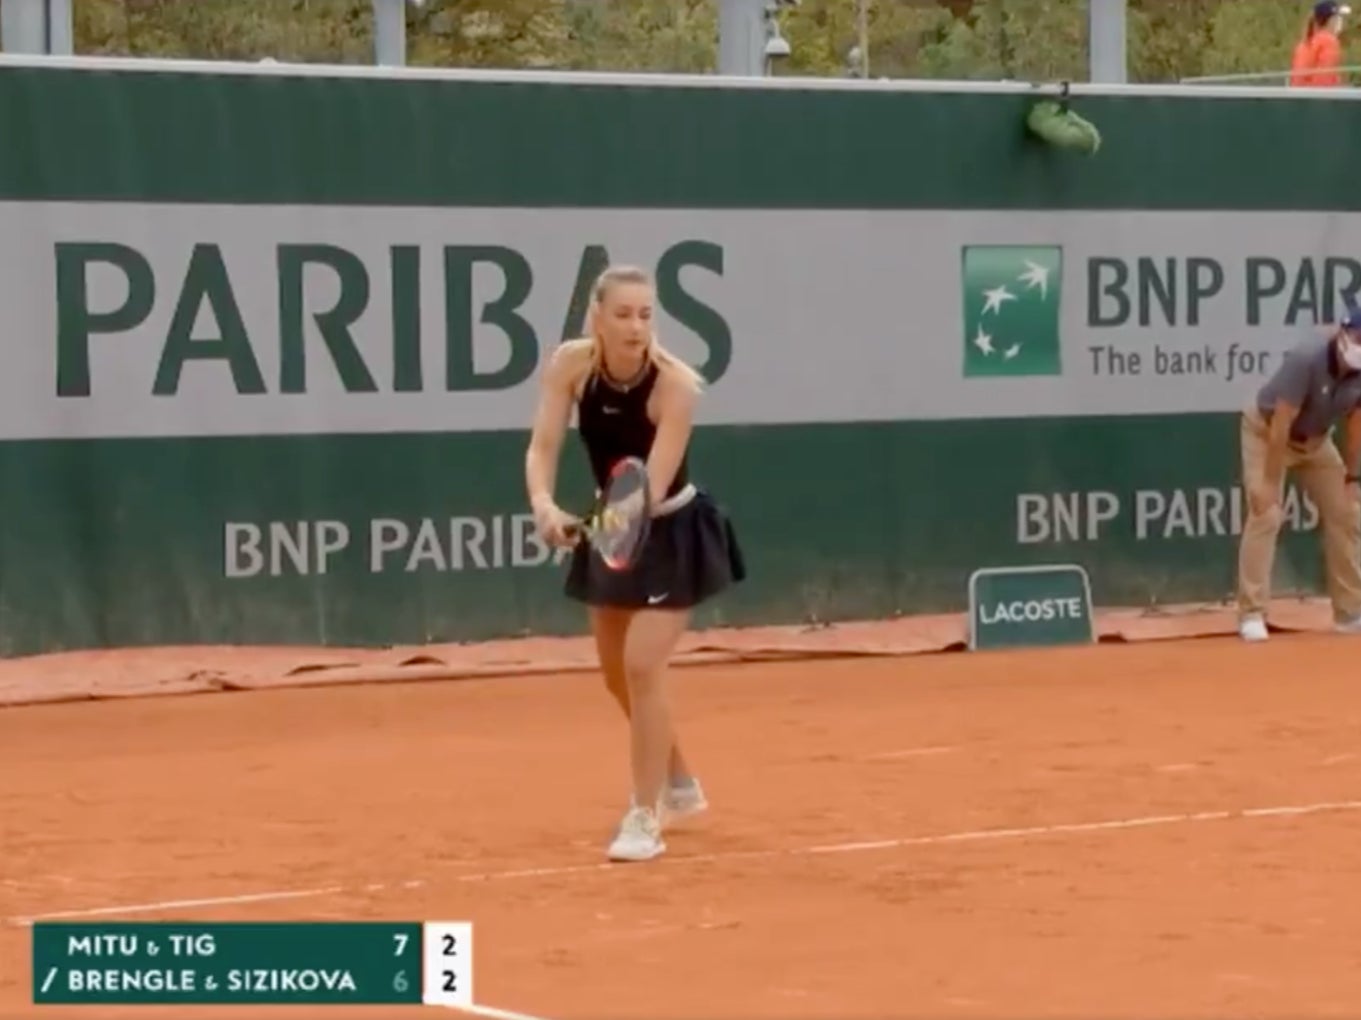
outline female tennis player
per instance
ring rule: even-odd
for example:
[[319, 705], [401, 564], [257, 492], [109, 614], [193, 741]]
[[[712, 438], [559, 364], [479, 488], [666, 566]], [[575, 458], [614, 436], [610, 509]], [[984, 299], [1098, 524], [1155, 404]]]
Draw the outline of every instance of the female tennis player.
[[[691, 609], [746, 576], [734, 529], [720, 507], [688, 478], [687, 449], [702, 378], [658, 343], [653, 326], [655, 291], [650, 276], [635, 267], [611, 267], [596, 282], [590, 314], [591, 337], [561, 343], [547, 364], [526, 459], [526, 485], [540, 535], [555, 546], [575, 546], [566, 580], [566, 595], [586, 604], [607, 687], [630, 720], [633, 799], [607, 852], [612, 861], [643, 861], [665, 852], [662, 828], [666, 820], [702, 811], [708, 806], [675, 738], [664, 676], [669, 659], [688, 624]], [[579, 520], [558, 507], [553, 496], [562, 443], [574, 408], [596, 485], [603, 490], [613, 465], [622, 457], [646, 461], [653, 520], [637, 559], [631, 569], [613, 570], [572, 530]]]

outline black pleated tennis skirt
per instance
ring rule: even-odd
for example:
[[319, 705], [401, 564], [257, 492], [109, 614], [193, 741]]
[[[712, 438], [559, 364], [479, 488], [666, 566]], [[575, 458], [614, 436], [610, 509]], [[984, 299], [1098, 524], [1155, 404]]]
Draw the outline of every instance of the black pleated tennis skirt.
[[733, 526], [723, 509], [702, 489], [697, 489], [695, 497], [673, 512], [654, 518], [640, 555], [632, 570], [614, 571], [607, 567], [593, 548], [584, 543], [574, 550], [567, 572], [565, 590], [568, 597], [591, 605], [637, 609], [642, 608], [691, 609], [746, 577], [745, 563]]

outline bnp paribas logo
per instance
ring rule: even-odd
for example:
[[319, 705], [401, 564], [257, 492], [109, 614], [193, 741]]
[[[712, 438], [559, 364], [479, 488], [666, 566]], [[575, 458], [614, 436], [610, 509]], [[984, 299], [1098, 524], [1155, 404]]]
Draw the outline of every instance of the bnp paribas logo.
[[962, 249], [962, 277], [965, 377], [996, 376], [1053, 376], [1061, 374], [1060, 311], [1062, 268], [1062, 250], [1059, 246], [973, 245]]

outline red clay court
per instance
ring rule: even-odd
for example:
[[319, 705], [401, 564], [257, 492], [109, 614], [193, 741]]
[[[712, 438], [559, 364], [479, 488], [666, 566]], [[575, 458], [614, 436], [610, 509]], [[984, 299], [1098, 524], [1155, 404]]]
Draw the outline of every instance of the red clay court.
[[[1355, 1017], [1361, 1000], [1361, 642], [1320, 632], [1318, 607], [1299, 605], [1300, 629], [1259, 647], [1239, 644], [1222, 614], [1152, 620], [1104, 615], [1103, 632], [1129, 640], [1082, 649], [972, 654], [892, 654], [955, 641], [957, 622], [747, 635], [744, 656], [729, 637], [697, 634], [674, 682], [682, 735], [712, 799], [711, 813], [670, 833], [668, 855], [649, 865], [606, 865], [602, 851], [627, 795], [626, 730], [578, 641], [373, 653], [185, 649], [9, 661], [0, 673], [0, 845], [0, 1016], [169, 1016], [163, 1008], [32, 1007], [27, 921], [34, 917], [473, 920], [478, 1003], [544, 1020], [800, 1018]], [[175, 1016], [388, 1017], [421, 1008], [173, 1009]], [[480, 656], [480, 666], [453, 668], [454, 654]]]

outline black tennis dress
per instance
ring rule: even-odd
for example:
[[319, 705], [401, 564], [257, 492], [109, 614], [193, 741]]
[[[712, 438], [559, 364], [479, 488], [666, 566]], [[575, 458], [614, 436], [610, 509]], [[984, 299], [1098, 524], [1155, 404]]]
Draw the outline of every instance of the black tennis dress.
[[[573, 551], [564, 589], [569, 597], [591, 605], [630, 608], [689, 609], [745, 578], [745, 565], [735, 532], [724, 510], [702, 489], [689, 481], [687, 459], [683, 459], [663, 503], [658, 508], [639, 558], [631, 570], [615, 571], [608, 568], [589, 544], [583, 543]], [[578, 405], [578, 427], [598, 489], [603, 489], [611, 468], [620, 458], [632, 456], [647, 460], [656, 430], [647, 413], [648, 401], [658, 378], [658, 367], [650, 362], [635, 381], [623, 386], [596, 372], [588, 378]]]

